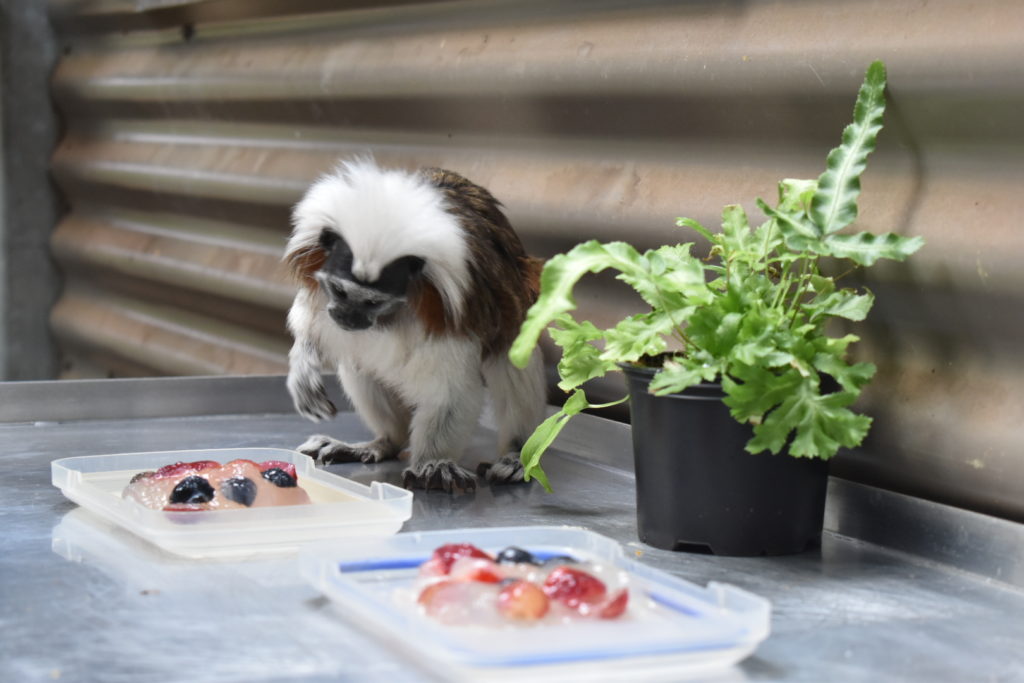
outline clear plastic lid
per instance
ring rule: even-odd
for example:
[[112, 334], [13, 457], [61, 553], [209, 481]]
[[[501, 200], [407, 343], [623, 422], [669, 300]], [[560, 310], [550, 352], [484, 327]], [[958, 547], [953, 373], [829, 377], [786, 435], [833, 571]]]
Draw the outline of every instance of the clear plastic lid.
[[[413, 492], [385, 483], [374, 482], [367, 486], [315, 467], [311, 458], [293, 451], [267, 448], [174, 451], [73, 457], [56, 460], [51, 465], [52, 483], [72, 501], [172, 553], [192, 558], [222, 557], [295, 552], [302, 544], [331, 538], [360, 536], [379, 537], [396, 533], [411, 516]], [[151, 509], [121, 496], [134, 474], [179, 462], [210, 460], [225, 463], [236, 459], [285, 461], [295, 466], [299, 484], [309, 495], [312, 504], [271, 507], [179, 512]]]
[[[390, 538], [311, 546], [300, 551], [300, 567], [304, 577], [338, 603], [338, 612], [351, 622], [379, 635], [444, 677], [462, 680], [577, 680], [649, 680], [678, 678], [682, 673], [724, 668], [748, 656], [769, 633], [770, 603], [765, 599], [727, 584], [713, 582], [704, 588], [627, 558], [619, 544], [604, 536], [579, 528], [541, 526], [403, 533]], [[429, 559], [434, 549], [447, 543], [470, 543], [492, 554], [512, 544], [541, 557], [567, 555], [578, 561], [616, 567], [627, 573], [630, 593], [629, 610], [618, 619], [590, 619], [550, 623], [458, 626], [442, 625], [422, 612], [415, 599], [420, 564]]]

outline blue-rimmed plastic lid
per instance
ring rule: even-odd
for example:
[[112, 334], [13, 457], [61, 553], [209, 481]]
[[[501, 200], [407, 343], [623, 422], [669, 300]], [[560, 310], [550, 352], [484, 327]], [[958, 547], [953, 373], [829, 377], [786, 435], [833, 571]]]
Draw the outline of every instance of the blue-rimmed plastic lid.
[[[749, 655], [769, 633], [770, 604], [767, 600], [727, 584], [713, 583], [703, 588], [628, 558], [616, 541], [583, 529], [564, 527], [513, 527], [486, 529], [465, 529], [399, 534], [390, 538], [358, 540], [304, 548], [299, 557], [302, 575], [336, 602], [340, 615], [406, 650], [416, 659], [450, 678], [473, 680], [529, 677], [533, 681], [599, 677], [608, 680], [674, 678], [687, 671], [726, 667]], [[578, 560], [616, 566], [629, 574], [630, 609], [618, 619], [493, 626], [446, 626], [421, 613], [416, 603], [414, 586], [420, 566], [438, 546], [448, 543], [470, 543], [493, 553], [512, 544], [540, 556], [569, 555]]]

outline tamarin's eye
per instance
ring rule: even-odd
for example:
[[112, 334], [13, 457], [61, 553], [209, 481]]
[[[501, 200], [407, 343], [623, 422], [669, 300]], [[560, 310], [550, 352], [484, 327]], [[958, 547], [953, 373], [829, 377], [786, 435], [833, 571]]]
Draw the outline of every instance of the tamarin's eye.
[[330, 282], [329, 286], [332, 293], [338, 300], [343, 300], [347, 299], [347, 294], [343, 288], [337, 286]]
[[327, 228], [324, 228], [320, 234], [319, 240], [321, 248], [325, 250], [330, 250], [337, 242], [339, 238], [338, 234]]

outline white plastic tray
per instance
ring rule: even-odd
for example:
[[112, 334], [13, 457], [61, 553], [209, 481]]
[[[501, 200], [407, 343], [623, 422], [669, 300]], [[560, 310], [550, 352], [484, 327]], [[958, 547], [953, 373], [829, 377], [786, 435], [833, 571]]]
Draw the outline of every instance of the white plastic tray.
[[[317, 468], [309, 457], [293, 451], [267, 448], [240, 448], [234, 449], [176, 451], [72, 457], [56, 460], [51, 464], [52, 482], [67, 498], [172, 553], [192, 558], [223, 557], [294, 552], [304, 543], [339, 537], [368, 536], [380, 537], [396, 533], [411, 516], [413, 492], [385, 483], [374, 482], [366, 486]], [[240, 458], [256, 461], [275, 460], [285, 461], [295, 465], [299, 483], [309, 494], [312, 504], [306, 505], [173, 513], [150, 509], [120, 496], [135, 473], [182, 461], [213, 460], [223, 463]]]
[[[768, 600], [730, 585], [712, 582], [705, 589], [627, 558], [617, 542], [582, 528], [538, 526], [403, 533], [389, 538], [305, 547], [299, 554], [302, 575], [336, 602], [340, 615], [380, 637], [388, 644], [405, 649], [414, 659], [443, 677], [456, 680], [572, 681], [677, 680], [682, 676], [727, 667], [749, 655], [768, 636], [771, 608]], [[419, 566], [442, 543], [468, 542], [493, 553], [509, 545], [518, 545], [540, 556], [569, 555], [577, 559], [615, 565], [630, 573], [630, 610], [620, 619], [501, 627], [456, 627], [443, 625], [420, 613], [410, 596]]]

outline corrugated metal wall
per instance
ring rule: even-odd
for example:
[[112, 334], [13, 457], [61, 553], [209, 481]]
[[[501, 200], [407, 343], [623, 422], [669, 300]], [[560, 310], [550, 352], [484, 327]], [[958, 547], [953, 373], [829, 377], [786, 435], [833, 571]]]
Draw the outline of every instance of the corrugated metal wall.
[[[870, 60], [884, 58], [891, 74], [887, 126], [863, 184], [861, 224], [868, 229], [924, 235], [929, 245], [908, 264], [876, 268], [868, 283], [879, 297], [860, 350], [881, 366], [864, 406], [878, 417], [869, 449], [835, 461], [838, 474], [1024, 520], [1024, 364], [1023, 355], [1024, 153], [1024, 4], [1016, 0], [837, 0], [644, 2], [503, 0], [470, 2], [176, 1], [62, 0], [51, 5], [66, 51], [52, 82], [68, 130], [53, 158], [53, 173], [72, 207], [53, 237], [53, 251], [68, 283], [51, 319], [66, 361], [65, 376], [283, 372], [288, 341], [283, 322], [292, 290], [278, 262], [288, 229], [287, 212], [306, 184], [345, 154], [370, 150], [386, 164], [448, 166], [487, 186], [501, 199], [532, 252], [547, 256], [588, 237], [629, 239], [643, 248], [679, 238], [673, 218], [684, 214], [714, 225], [722, 204], [773, 196], [780, 177], [816, 177], [850, 114], [855, 91]], [[599, 277], [579, 297], [583, 316], [607, 322], [620, 317], [632, 299]]]

